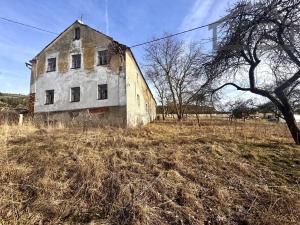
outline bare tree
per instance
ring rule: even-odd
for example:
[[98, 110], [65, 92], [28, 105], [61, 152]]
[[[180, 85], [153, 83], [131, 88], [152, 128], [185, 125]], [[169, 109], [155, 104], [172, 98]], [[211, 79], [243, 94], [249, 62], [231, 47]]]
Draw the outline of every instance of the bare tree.
[[204, 93], [199, 93], [194, 95], [193, 100], [193, 105], [194, 107], [192, 111], [196, 116], [197, 122], [199, 127], [201, 126], [200, 119], [199, 113], [200, 114], [206, 113], [210, 113], [215, 110], [214, 109], [210, 104], [211, 102], [210, 93], [208, 92], [202, 92]]
[[[291, 101], [291, 95], [299, 87], [300, 69], [300, 51], [299, 32], [296, 32], [300, 24], [300, 2], [292, 0], [262, 0], [254, 3], [250, 1], [242, 1], [234, 6], [224, 24], [222, 38], [219, 47], [215, 53], [209, 67], [213, 69], [215, 73], [223, 74], [223, 78], [230, 79], [229, 82], [219, 87], [216, 91], [228, 85], [234, 86], [237, 90], [251, 92], [269, 99], [276, 106], [283, 116], [286, 122], [292, 136], [296, 144], [300, 144], [300, 131], [296, 123], [294, 116], [294, 112]], [[247, 80], [248, 85], [240, 84]], [[268, 73], [263, 72], [268, 66]]]
[[157, 67], [154, 63], [154, 65], [149, 65], [146, 70], [146, 74], [147, 78], [154, 86], [157, 92], [160, 104], [161, 104], [161, 111], [163, 120], [165, 120], [165, 118], [167, 111], [167, 102], [169, 94], [167, 83], [165, 79], [165, 77], [161, 76], [162, 73], [161, 68]]
[[166, 96], [161, 94], [168, 93], [171, 97], [178, 120], [182, 119], [187, 106], [193, 101], [193, 97], [201, 91], [202, 93], [205, 88], [208, 88], [211, 82], [211, 76], [203, 71], [203, 62], [205, 58], [199, 45], [195, 43], [187, 44], [175, 38], [167, 38], [158, 42], [153, 42], [147, 46], [145, 58], [147, 63], [146, 67], [148, 78], [152, 81], [158, 92], [161, 100]]

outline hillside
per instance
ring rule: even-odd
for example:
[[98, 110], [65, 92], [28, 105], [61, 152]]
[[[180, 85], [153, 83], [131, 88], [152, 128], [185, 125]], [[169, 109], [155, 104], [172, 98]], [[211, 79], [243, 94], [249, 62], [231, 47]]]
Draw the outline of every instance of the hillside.
[[0, 224], [85, 224], [93, 222], [93, 224], [297, 224], [300, 219], [300, 179], [300, 149], [294, 145], [284, 125], [248, 122], [229, 124], [227, 120], [203, 120], [200, 128], [192, 121], [181, 123], [168, 122], [151, 124], [138, 129], [125, 129], [109, 127], [85, 130], [60, 126], [55, 128], [38, 128], [28, 125], [21, 127], [1, 126], [0, 134]]
[[8, 107], [9, 108], [14, 108], [19, 105], [22, 105], [27, 106], [28, 98], [28, 96], [19, 94], [15, 94], [3, 93], [0, 92], [0, 108]]

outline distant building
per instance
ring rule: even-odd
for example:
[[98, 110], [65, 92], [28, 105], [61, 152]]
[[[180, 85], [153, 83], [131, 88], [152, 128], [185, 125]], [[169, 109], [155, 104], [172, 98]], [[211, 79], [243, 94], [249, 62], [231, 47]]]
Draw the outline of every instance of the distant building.
[[88, 26], [77, 20], [49, 44], [35, 57], [30, 61], [31, 71], [30, 98], [30, 113], [36, 118], [45, 118], [58, 121], [91, 120], [97, 122], [113, 125], [135, 126], [139, 124], [146, 124], [155, 119], [156, 115], [156, 103], [154, 98], [140, 69], [130, 48], [115, 41], [110, 37]]

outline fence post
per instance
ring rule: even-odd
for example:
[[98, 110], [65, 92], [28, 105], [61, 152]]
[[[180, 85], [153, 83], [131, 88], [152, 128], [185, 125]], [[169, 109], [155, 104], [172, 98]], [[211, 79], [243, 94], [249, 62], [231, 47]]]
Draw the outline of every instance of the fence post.
[[19, 114], [19, 124], [20, 126], [23, 125], [23, 114]]

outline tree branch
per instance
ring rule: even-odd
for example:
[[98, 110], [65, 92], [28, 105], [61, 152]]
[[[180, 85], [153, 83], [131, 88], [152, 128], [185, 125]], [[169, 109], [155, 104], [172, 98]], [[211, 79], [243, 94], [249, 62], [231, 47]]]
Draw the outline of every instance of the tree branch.
[[215, 94], [214, 93], [222, 89], [227, 86], [234, 86], [237, 90], [244, 91], [251, 91], [251, 89], [249, 88], [244, 88], [237, 85], [233, 83], [227, 83], [218, 88], [212, 91], [214, 92], [211, 93]]

